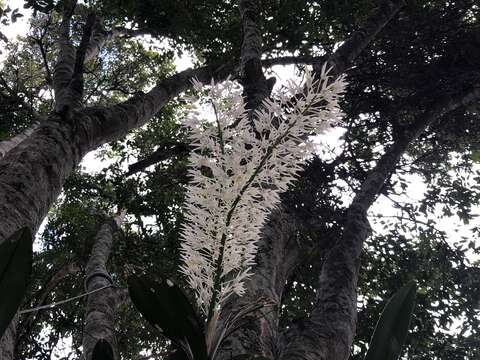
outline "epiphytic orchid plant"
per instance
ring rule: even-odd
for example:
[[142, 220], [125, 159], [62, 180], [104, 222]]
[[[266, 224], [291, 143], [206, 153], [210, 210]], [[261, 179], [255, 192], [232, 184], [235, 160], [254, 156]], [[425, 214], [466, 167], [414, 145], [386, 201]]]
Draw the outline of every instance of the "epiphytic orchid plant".
[[[220, 309], [222, 303], [233, 294], [242, 295], [245, 291], [245, 281], [251, 276], [257, 250], [257, 241], [267, 216], [280, 200], [279, 196], [294, 180], [302, 164], [315, 149], [315, 143], [308, 139], [310, 135], [323, 133], [337, 121], [340, 115], [339, 101], [345, 88], [344, 77], [331, 78], [325, 64], [318, 78], [307, 70], [303, 82], [290, 81], [285, 87], [263, 102], [262, 106], [251, 117], [245, 108], [240, 87], [230, 80], [220, 84], [211, 83], [203, 100], [211, 106], [216, 120], [207, 127], [198, 110], [192, 112], [188, 122], [193, 150], [190, 157], [191, 166], [190, 173], [192, 180], [187, 190], [186, 221], [183, 231], [181, 250], [183, 265], [180, 270], [187, 277], [189, 285], [196, 293], [198, 305], [209, 319]], [[194, 81], [195, 90], [201, 91], [204, 84]]]
[[[345, 88], [344, 77], [332, 78], [325, 64], [316, 78], [307, 70], [303, 81], [292, 81], [263, 102], [261, 107], [251, 113], [245, 108], [240, 86], [231, 80], [218, 84], [212, 81], [207, 87], [197, 81], [192, 82], [196, 91], [202, 94], [201, 99], [190, 99], [193, 106], [186, 125], [191, 129], [190, 182], [187, 191], [186, 206], [186, 220], [183, 227], [181, 248], [182, 272], [196, 296], [197, 305], [207, 320], [208, 330], [204, 330], [205, 323], [196, 316], [196, 311], [178, 286], [170, 280], [159, 282], [147, 277], [130, 277], [129, 288], [132, 301], [152, 324], [180, 348], [189, 360], [212, 360], [225, 337], [235, 329], [246, 315], [260, 309], [263, 304], [249, 304], [227, 317], [220, 329], [217, 324], [222, 305], [233, 293], [241, 297], [245, 292], [245, 282], [252, 274], [261, 230], [269, 213], [280, 202], [280, 196], [294, 180], [304, 161], [312, 154], [316, 146], [310, 137], [325, 132], [341, 117], [339, 101]], [[213, 121], [207, 121], [203, 118], [207, 111], [201, 108], [201, 104], [210, 106]]]

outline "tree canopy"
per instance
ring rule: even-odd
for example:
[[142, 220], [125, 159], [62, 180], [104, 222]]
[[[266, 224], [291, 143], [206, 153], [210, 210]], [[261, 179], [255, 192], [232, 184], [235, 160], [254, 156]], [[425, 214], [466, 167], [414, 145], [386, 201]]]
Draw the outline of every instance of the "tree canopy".
[[[480, 179], [479, 97], [480, 85], [480, 8], [474, 0], [345, 1], [263, 0], [256, 5], [256, 31], [261, 37], [263, 74], [274, 79], [282, 64], [293, 76], [303, 76], [306, 65], [318, 72], [326, 60], [331, 62], [335, 76], [344, 73], [348, 84], [341, 105], [344, 116], [324, 138], [339, 136], [333, 146], [321, 145], [318, 153], [307, 161], [266, 225], [253, 275], [244, 301], [264, 297], [275, 302], [273, 310], [253, 318], [226, 342], [224, 360], [246, 349], [271, 359], [306, 359], [287, 346], [292, 343], [324, 345], [310, 333], [339, 338], [342, 334], [325, 313], [339, 311], [342, 322], [354, 325], [356, 336], [346, 347], [351, 359], [363, 359], [376, 323], [388, 297], [412, 279], [418, 282], [417, 300], [403, 354], [405, 359], [474, 359], [480, 356], [480, 225], [479, 221]], [[71, 1], [26, 1], [24, 6], [32, 12], [27, 35], [4, 43], [4, 58], [0, 75], [0, 140], [6, 141], [33, 126], [54, 128], [65, 139], [70, 132], [53, 124], [73, 123], [71, 142], [79, 145], [67, 170], [59, 170], [58, 159], [52, 162], [50, 171], [68, 175], [64, 181], [47, 177], [48, 201], [29, 195], [28, 212], [19, 204], [18, 211], [32, 230], [39, 228], [41, 208], [49, 212], [36, 240], [31, 281], [21, 309], [29, 309], [85, 294], [85, 275], [97, 233], [119, 208], [127, 212], [121, 230], [114, 233], [107, 269], [115, 288], [115, 330], [119, 355], [125, 359], [168, 359], [174, 347], [134, 309], [126, 290], [128, 276], [134, 271], [171, 279], [182, 287], [193, 300], [195, 295], [180, 272], [180, 233], [185, 220], [185, 192], [189, 183], [188, 156], [192, 150], [185, 125], [192, 78], [225, 80], [227, 75], [249, 89], [248, 68], [243, 61], [245, 26], [237, 2], [226, 0], [138, 1], [124, 0], [90, 1], [68, 8]], [[80, 298], [51, 308], [19, 315], [13, 359], [62, 359], [82, 359], [87, 299]], [[76, 47], [77, 65], [88, 27], [92, 45], [103, 36], [98, 56], [89, 56], [90, 46], [83, 49], [81, 77], [80, 97], [71, 89], [73, 101], [60, 107], [59, 60], [68, 53], [61, 47], [66, 25], [70, 44]], [[358, 262], [347, 240], [365, 234], [358, 274], [339, 260], [330, 267], [331, 258], [340, 254], [350, 256], [353, 269]], [[8, 154], [0, 160], [0, 174], [36, 182], [11, 165], [20, 158]], [[38, 147], [38, 156], [51, 156], [42, 146], [56, 146], [56, 153], [69, 153], [56, 137], [48, 135], [47, 141], [34, 143], [23, 152]], [[78, 163], [82, 155], [95, 148], [103, 169], [93, 172]], [[194, 68], [178, 73], [175, 58], [190, 55]], [[353, 305], [335, 297], [336, 306], [329, 292], [356, 293]], [[4, 9], [1, 14], [5, 27], [15, 20], [15, 14]], [[9, 219], [0, 235], [1, 240], [13, 228]], [[380, 30], [372, 29], [381, 22], [378, 13], [388, 16]], [[0, 185], [15, 189], [15, 180], [8, 183], [0, 177]], [[0, 196], [0, 201], [15, 203], [16, 196]], [[63, 351], [60, 343], [66, 339], [71, 342]], [[346, 277], [354, 279], [343, 287], [340, 283]], [[91, 13], [96, 14], [94, 25], [88, 23]], [[12, 211], [0, 206], [0, 215]], [[332, 284], [322, 288], [330, 274]], [[26, 185], [17, 181], [21, 193]]]

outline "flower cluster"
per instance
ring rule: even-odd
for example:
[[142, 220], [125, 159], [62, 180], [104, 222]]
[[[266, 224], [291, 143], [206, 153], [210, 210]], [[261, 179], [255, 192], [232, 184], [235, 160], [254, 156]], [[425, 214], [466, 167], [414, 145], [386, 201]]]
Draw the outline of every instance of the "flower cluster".
[[[245, 108], [240, 87], [232, 81], [217, 84], [212, 82], [202, 100], [211, 106], [215, 120], [211, 122], [202, 120], [199, 111], [192, 112], [187, 124], [190, 128], [192, 146], [190, 175], [192, 179], [187, 189], [186, 222], [183, 229], [181, 251], [182, 262], [181, 272], [186, 275], [190, 286], [196, 292], [198, 305], [208, 316], [227, 298], [234, 293], [241, 296], [245, 291], [244, 282], [251, 274], [257, 251], [257, 241], [268, 214], [280, 200], [279, 196], [294, 180], [303, 162], [314, 150], [313, 142], [309, 140], [310, 135], [322, 133], [334, 124], [341, 114], [338, 103], [345, 88], [343, 76], [332, 80], [325, 65], [317, 80], [307, 71], [303, 82], [292, 82], [263, 102], [262, 107], [251, 116]], [[195, 88], [200, 91], [204, 85], [194, 81]]]

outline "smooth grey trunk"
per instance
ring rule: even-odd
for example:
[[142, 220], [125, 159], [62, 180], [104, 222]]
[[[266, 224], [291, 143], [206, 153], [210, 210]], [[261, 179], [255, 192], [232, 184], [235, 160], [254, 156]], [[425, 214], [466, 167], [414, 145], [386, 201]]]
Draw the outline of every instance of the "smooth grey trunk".
[[123, 216], [117, 216], [114, 220], [104, 223], [96, 235], [91, 254], [86, 267], [85, 285], [85, 289], [88, 293], [101, 288], [109, 287], [88, 295], [83, 336], [83, 358], [86, 360], [91, 360], [93, 350], [98, 341], [104, 340], [110, 344], [115, 360], [119, 360], [119, 355], [117, 342], [115, 334], [115, 311], [117, 300], [117, 296], [111, 279], [106, 267], [111, 251], [115, 232], [119, 229]]

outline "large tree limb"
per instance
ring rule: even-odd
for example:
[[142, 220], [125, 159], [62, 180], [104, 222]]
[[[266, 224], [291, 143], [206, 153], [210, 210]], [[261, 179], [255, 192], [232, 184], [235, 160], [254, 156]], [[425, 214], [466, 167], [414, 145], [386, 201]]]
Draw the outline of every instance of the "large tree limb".
[[[335, 74], [341, 74], [347, 70], [358, 56], [372, 41], [377, 35], [391, 20], [405, 4], [405, 0], [384, 0], [376, 11], [370, 16], [366, 20], [361, 29], [353, 33], [335, 52], [335, 53], [328, 57], [328, 62], [334, 66], [333, 70]], [[323, 62], [314, 64], [314, 71], [319, 72], [323, 63]]]
[[69, 99], [68, 88], [73, 74], [75, 62], [75, 50], [70, 41], [70, 29], [71, 19], [73, 15], [76, 4], [76, 0], [66, 0], [63, 5], [62, 14], [62, 20], [60, 25], [60, 29], [58, 43], [59, 50], [56, 64], [55, 64], [53, 76], [53, 85], [56, 103], [56, 109], [60, 110], [69, 103]]
[[68, 114], [52, 114], [25, 140], [6, 154], [0, 161], [0, 243], [15, 231], [26, 225], [35, 232], [46, 214], [50, 206], [57, 197], [66, 178], [82, 159], [85, 154], [103, 144], [122, 137], [132, 129], [143, 125], [169, 101], [183, 91], [191, 87], [191, 79], [196, 78], [207, 83], [212, 77], [219, 81], [224, 80], [233, 70], [233, 66], [205, 67], [186, 70], [161, 81], [149, 93], [135, 96], [125, 103], [109, 107], [94, 107], [81, 110], [75, 110]]
[[240, 58], [240, 75], [242, 84], [244, 88], [245, 105], [247, 109], [255, 110], [265, 98], [269, 96], [273, 86], [272, 80], [268, 81], [265, 77], [263, 72], [261, 59], [262, 53], [262, 40], [258, 24], [258, 5], [256, 0], [239, 0], [239, 4], [240, 16], [242, 21], [243, 37]]
[[84, 68], [87, 50], [91, 41], [92, 34], [94, 26], [97, 20], [95, 13], [91, 12], [87, 17], [82, 36], [80, 43], [76, 51], [75, 63], [71, 81], [70, 80], [69, 86], [75, 101], [73, 105], [76, 107], [75, 105], [80, 106], [82, 102], [83, 98], [84, 84], [83, 80], [84, 76]]
[[85, 57], [85, 62], [96, 58], [100, 52], [103, 47], [108, 43], [112, 41], [116, 38], [120, 36], [129, 37], [133, 37], [148, 34], [148, 32], [140, 30], [136, 30], [124, 28], [116, 27], [109, 31], [105, 30], [102, 23], [102, 19], [98, 16], [93, 28], [92, 37], [86, 52]]
[[281, 301], [286, 279], [290, 276], [291, 272], [295, 267], [295, 263], [299, 253], [296, 234], [299, 230], [295, 217], [282, 206], [273, 211], [268, 222], [263, 230], [262, 240], [259, 244], [259, 249], [257, 257], [257, 264], [254, 275], [246, 284], [247, 293], [243, 296], [233, 298], [222, 307], [222, 315], [224, 316], [239, 309], [248, 304], [263, 303], [268, 305], [258, 311], [252, 313], [244, 320], [246, 325], [241, 328], [228, 339], [222, 349], [221, 359], [230, 359], [231, 354], [238, 355], [243, 354], [258, 355], [262, 354], [273, 359], [277, 358], [279, 348], [278, 339], [278, 321], [281, 309]]
[[130, 176], [134, 174], [144, 170], [150, 166], [171, 158], [177, 156], [185, 155], [189, 153], [190, 148], [187, 144], [183, 143], [163, 143], [160, 147], [147, 157], [136, 162], [130, 165], [126, 176]]
[[349, 206], [342, 236], [327, 254], [323, 264], [318, 284], [316, 304], [312, 312], [306, 328], [295, 335], [281, 358], [287, 360], [305, 360], [309, 359], [330, 360], [344, 360], [348, 358], [356, 327], [356, 293], [360, 262], [360, 256], [363, 245], [370, 232], [370, 227], [367, 217], [367, 211], [375, 200], [385, 182], [395, 169], [396, 165], [411, 143], [432, 124], [448, 113], [460, 107], [480, 100], [480, 86], [460, 96], [450, 99], [442, 99], [418, 118], [407, 132], [390, 147], [380, 159], [375, 167], [369, 174]]
[[0, 159], [3, 157], [10, 151], [15, 147], [32, 135], [36, 128], [38, 128], [39, 124], [40, 123], [36, 122], [30, 127], [21, 133], [7, 140], [1, 141], [0, 144]]

